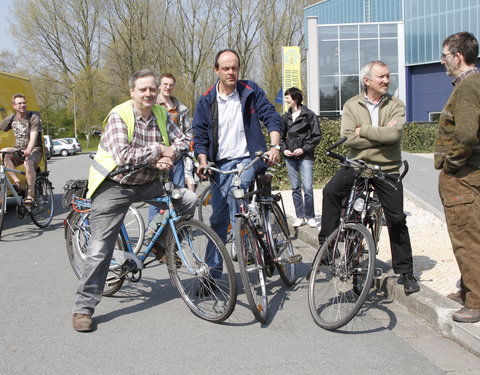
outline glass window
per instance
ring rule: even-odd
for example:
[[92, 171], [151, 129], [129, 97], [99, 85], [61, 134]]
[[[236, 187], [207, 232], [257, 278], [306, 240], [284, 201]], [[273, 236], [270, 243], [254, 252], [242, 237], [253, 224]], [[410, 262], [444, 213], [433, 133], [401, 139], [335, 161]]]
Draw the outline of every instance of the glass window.
[[349, 41], [340, 41], [340, 74], [358, 74], [359, 69], [358, 66], [358, 40], [351, 40]]
[[339, 69], [338, 64], [338, 41], [319, 41], [319, 75], [331, 75], [338, 74]]
[[378, 40], [360, 40], [360, 67], [364, 66], [364, 65], [370, 61], [374, 60], [378, 60], [379, 51], [378, 50]]
[[380, 37], [397, 37], [397, 24], [380, 24]]
[[370, 25], [372, 24], [360, 24], [359, 26], [360, 34], [360, 38], [378, 38], [378, 25], [376, 24]]
[[397, 39], [380, 39], [380, 52], [379, 56], [380, 60], [384, 61], [389, 67], [391, 72], [398, 73], [398, 54]]
[[336, 26], [319, 26], [318, 29], [318, 39], [321, 40], [325, 40], [338, 39], [338, 27]]
[[320, 111], [339, 111], [339, 88], [338, 77], [320, 77]]
[[431, 122], [435, 122], [439, 121], [440, 116], [441, 112], [429, 112], [429, 121]]
[[341, 107], [342, 109], [344, 105], [347, 100], [356, 95], [360, 92], [359, 80], [359, 76], [355, 76], [351, 76], [343, 77], [341, 79]]
[[397, 97], [399, 96], [398, 87], [399, 87], [398, 80], [398, 74], [390, 74], [390, 83], [388, 92], [392, 95]]
[[342, 26], [342, 25], [339, 27], [340, 39], [357, 39], [358, 37], [358, 26], [356, 25], [346, 25]]

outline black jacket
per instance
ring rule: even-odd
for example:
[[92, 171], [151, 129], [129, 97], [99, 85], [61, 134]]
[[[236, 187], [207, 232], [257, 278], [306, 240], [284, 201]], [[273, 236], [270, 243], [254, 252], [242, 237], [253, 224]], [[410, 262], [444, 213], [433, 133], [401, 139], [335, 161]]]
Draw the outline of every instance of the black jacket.
[[305, 152], [299, 157], [313, 159], [314, 155], [314, 150], [321, 140], [322, 134], [320, 126], [316, 114], [305, 106], [302, 105], [300, 113], [294, 123], [292, 120], [292, 113], [290, 108], [282, 117], [283, 125], [283, 129], [281, 135], [281, 140], [280, 144], [282, 155], [284, 150], [289, 150], [293, 152], [296, 148], [300, 148]]

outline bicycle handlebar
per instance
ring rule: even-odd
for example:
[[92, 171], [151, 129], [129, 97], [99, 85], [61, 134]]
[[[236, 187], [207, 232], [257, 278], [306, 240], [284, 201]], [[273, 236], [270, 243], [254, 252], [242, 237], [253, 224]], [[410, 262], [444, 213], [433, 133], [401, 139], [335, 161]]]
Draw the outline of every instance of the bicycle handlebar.
[[260, 151], [258, 151], [254, 154], [257, 156], [253, 159], [246, 165], [239, 169], [237, 164], [237, 168], [228, 171], [224, 171], [219, 169], [215, 167], [213, 167], [214, 163], [212, 162], [206, 167], [203, 173], [205, 176], [209, 169], [210, 170], [224, 175], [233, 174], [237, 174], [239, 175], [244, 171], [250, 168], [257, 162], [261, 159], [265, 159], [268, 160], [268, 156], [264, 152]]
[[404, 168], [403, 172], [397, 177], [386, 173], [380, 170], [380, 168], [376, 165], [370, 168], [365, 161], [361, 160], [352, 160], [342, 155], [330, 151], [342, 144], [348, 139], [345, 135], [333, 144], [327, 147], [326, 151], [326, 155], [339, 160], [342, 165], [346, 167], [352, 167], [357, 168], [363, 171], [367, 171], [372, 174], [373, 177], [382, 180], [389, 180], [396, 183], [400, 182], [404, 177], [407, 173], [409, 169], [409, 165], [407, 160], [403, 160], [403, 164]]

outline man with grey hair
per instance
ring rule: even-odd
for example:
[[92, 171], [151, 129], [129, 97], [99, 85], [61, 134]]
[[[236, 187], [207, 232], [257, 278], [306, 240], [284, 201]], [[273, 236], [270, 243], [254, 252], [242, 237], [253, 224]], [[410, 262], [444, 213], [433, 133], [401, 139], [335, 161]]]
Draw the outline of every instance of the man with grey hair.
[[[388, 94], [390, 75], [388, 67], [383, 61], [371, 61], [361, 69], [360, 74], [364, 89], [362, 93], [348, 100], [344, 105], [341, 124], [341, 135], [347, 137], [345, 144], [349, 149], [348, 158], [355, 160], [362, 160], [371, 165], [377, 165], [386, 173], [397, 175], [402, 164], [401, 155], [401, 145], [402, 129], [405, 122], [405, 106], [401, 100]], [[374, 180], [373, 184], [380, 200], [384, 211], [389, 234], [392, 258], [392, 266], [395, 273], [401, 275], [398, 282], [404, 285], [405, 293], [414, 293], [420, 290], [419, 284], [413, 274], [413, 260], [409, 234], [406, 222], [406, 216], [403, 211], [403, 188], [401, 182], [389, 182]], [[342, 199], [347, 196], [353, 184], [354, 172], [351, 168], [341, 168], [332, 178], [323, 190], [323, 198], [321, 228], [319, 235], [319, 242], [321, 246], [326, 239], [338, 226], [340, 218]]]
[[[90, 224], [92, 236], [87, 252], [84, 271], [75, 296], [73, 312], [73, 328], [78, 331], [89, 331], [93, 329], [92, 315], [101, 298], [119, 230], [130, 205], [136, 202], [152, 199], [161, 195], [164, 190], [159, 178], [160, 173], [171, 168], [174, 160], [183, 145], [184, 135], [168, 117], [164, 108], [156, 104], [160, 80], [153, 71], [147, 69], [135, 73], [129, 82], [131, 99], [113, 108], [104, 121], [104, 132], [89, 173], [88, 196], [92, 198], [92, 204], [90, 216]], [[197, 199], [195, 193], [181, 188], [181, 197], [173, 202], [180, 213], [191, 215], [195, 210]], [[109, 178], [109, 173], [126, 165], [135, 165], [141, 163], [149, 163], [155, 168], [149, 169], [142, 169], [131, 175], [121, 174]]]
[[453, 321], [472, 323], [480, 321], [480, 221], [479, 217], [480, 201], [480, 71], [476, 66], [480, 46], [474, 35], [468, 32], [460, 32], [449, 36], [444, 41], [442, 47], [441, 63], [445, 66], [446, 73], [453, 78], [454, 89], [440, 115], [438, 136], [435, 145], [435, 168], [440, 170], [439, 179], [439, 192], [444, 207], [448, 230], [454, 253], [461, 275], [460, 290], [447, 296], [464, 306], [453, 314]]

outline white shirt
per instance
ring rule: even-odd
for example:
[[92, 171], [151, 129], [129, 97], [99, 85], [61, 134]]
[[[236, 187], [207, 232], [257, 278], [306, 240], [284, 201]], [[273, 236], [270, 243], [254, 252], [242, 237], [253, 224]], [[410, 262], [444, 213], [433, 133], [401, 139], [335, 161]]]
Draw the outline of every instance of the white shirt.
[[242, 114], [240, 98], [237, 90], [225, 97], [218, 92], [218, 84], [217, 86], [218, 120], [218, 147], [217, 160], [242, 158], [249, 156]]
[[377, 127], [378, 126], [379, 116], [379, 111], [380, 105], [383, 101], [383, 96], [379, 101], [379, 102], [375, 104], [369, 100], [366, 94], [365, 93], [365, 98], [368, 110], [369, 111], [373, 127]]

